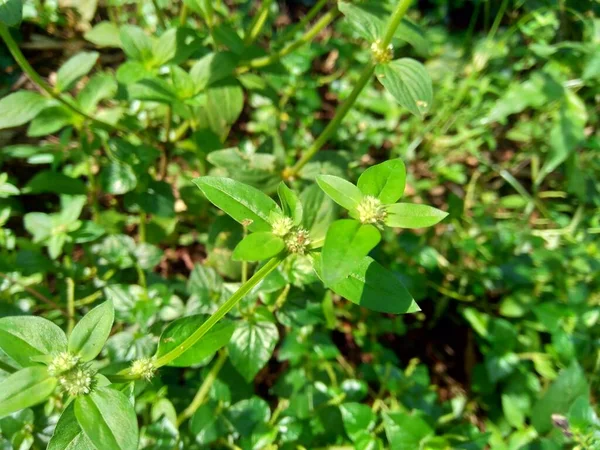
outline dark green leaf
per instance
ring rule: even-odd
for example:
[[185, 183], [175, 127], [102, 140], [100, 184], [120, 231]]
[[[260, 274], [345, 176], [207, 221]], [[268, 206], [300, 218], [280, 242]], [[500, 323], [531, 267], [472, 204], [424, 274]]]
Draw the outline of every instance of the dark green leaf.
[[335, 221], [329, 228], [325, 240], [322, 252], [322, 276], [324, 284], [329, 287], [337, 284], [349, 275], [362, 262], [364, 257], [378, 244], [381, 238], [380, 232], [373, 225], [364, 225], [357, 221], [348, 219]]
[[48, 445], [47, 450], [96, 450], [93, 445], [83, 432], [80, 427], [75, 416], [74, 403], [71, 403], [62, 413], [57, 423], [53, 434]]
[[61, 105], [62, 106], [53, 106], [46, 108], [32, 120], [26, 134], [31, 137], [37, 137], [55, 133], [65, 127], [74, 123], [74, 117], [70, 110]]
[[256, 375], [267, 363], [271, 357], [279, 337], [277, 327], [272, 321], [250, 319], [240, 321], [229, 343], [228, 348], [231, 362], [233, 365], [246, 381], [252, 381]]
[[442, 220], [447, 217], [448, 213], [427, 205], [398, 203], [386, 206], [387, 216], [385, 220], [385, 225], [392, 227], [407, 228], [420, 228], [433, 226]]
[[34, 177], [30, 179], [23, 191], [31, 194], [35, 194], [48, 192], [60, 194], [77, 195], [86, 195], [86, 189], [84, 183], [78, 179], [70, 177], [60, 172], [56, 172], [47, 170], [46, 171], [38, 172]]
[[247, 185], [228, 178], [206, 176], [194, 179], [193, 181], [213, 204], [228, 214], [237, 221], [242, 224], [247, 224], [248, 229], [255, 232], [260, 231], [271, 231], [270, 218], [273, 213], [277, 213], [281, 214], [281, 210], [274, 201], [259, 190]]
[[285, 248], [285, 244], [282, 238], [276, 236], [270, 232], [257, 232], [246, 236], [236, 247], [232, 255], [232, 258], [237, 261], [261, 261], [272, 257], [280, 253]]
[[57, 379], [49, 376], [46, 367], [38, 366], [25, 368], [11, 375], [0, 382], [0, 418], [14, 412], [33, 406], [44, 401], [53, 393], [57, 383]]
[[22, 18], [23, 0], [3, 0], [0, 4], [0, 23], [12, 27], [17, 25], [21, 22]]
[[108, 194], [121, 195], [131, 191], [137, 186], [137, 178], [131, 166], [117, 161], [111, 161], [107, 166], [102, 169], [99, 177], [101, 189]]
[[[226, 345], [230, 340], [235, 329], [235, 323], [226, 320], [222, 320], [214, 326], [196, 343], [188, 350], [169, 364], [170, 366], [183, 367], [187, 367], [195, 365], [201, 362]], [[193, 315], [178, 319], [170, 323], [161, 335], [156, 355], [156, 358], [160, 358], [171, 351], [183, 342], [205, 322], [209, 316], [205, 315]]]
[[407, 58], [403, 58], [384, 64], [379, 64], [376, 69], [376, 74], [378, 79], [400, 104], [418, 117], [424, 116], [429, 110], [432, 104], [433, 99], [432, 82], [430, 77], [423, 65], [415, 60]]
[[79, 355], [84, 362], [93, 360], [101, 351], [111, 331], [114, 319], [114, 309], [112, 301], [108, 300], [93, 309], [84, 316], [77, 324], [69, 337], [68, 348], [71, 353]]
[[[355, 267], [345, 279], [331, 286], [330, 289], [353, 303], [378, 312], [396, 314], [410, 313], [420, 311], [412, 296], [394, 273], [386, 269], [371, 258], [367, 256]], [[320, 258], [316, 257], [314, 261], [317, 273], [321, 276], [322, 266]]]
[[96, 448], [110, 450], [130, 450], [138, 448], [138, 429], [136, 413], [130, 401], [123, 393], [108, 387], [97, 387], [90, 394], [77, 397], [75, 401], [75, 416], [84, 433]]

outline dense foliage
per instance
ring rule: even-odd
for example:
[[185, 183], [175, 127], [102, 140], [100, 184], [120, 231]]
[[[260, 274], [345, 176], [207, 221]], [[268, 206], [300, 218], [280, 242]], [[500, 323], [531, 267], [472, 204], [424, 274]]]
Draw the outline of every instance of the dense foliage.
[[597, 105], [600, 95], [600, 6], [588, 0], [410, 1], [139, 0], [79, 1], [0, 0], [0, 64], [3, 69], [0, 109], [0, 449], [101, 449], [452, 449], [547, 450], [600, 448], [600, 425], [596, 404], [600, 383], [600, 146]]

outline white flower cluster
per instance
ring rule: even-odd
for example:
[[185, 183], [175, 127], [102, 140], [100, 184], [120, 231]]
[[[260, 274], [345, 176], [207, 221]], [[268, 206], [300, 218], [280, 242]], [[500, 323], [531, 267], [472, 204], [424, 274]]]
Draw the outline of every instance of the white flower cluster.
[[78, 364], [79, 360], [79, 356], [72, 354], [68, 352], [61, 352], [56, 356], [48, 366], [48, 373], [52, 376], [57, 376], [61, 374], [70, 370]]
[[155, 375], [156, 368], [152, 359], [150, 358], [141, 358], [133, 362], [130, 370], [131, 374], [137, 377], [142, 378], [148, 381]]
[[356, 209], [358, 213], [361, 223], [366, 224], [382, 225], [387, 215], [385, 207], [380, 200], [373, 196], [367, 195], [361, 200]]
[[71, 396], [77, 396], [90, 393], [92, 388], [94, 372], [88, 368], [82, 367], [77, 367], [65, 373], [58, 378], [58, 380], [62, 388]]
[[377, 63], [382, 63], [382, 64], [390, 62], [393, 58], [393, 47], [391, 43], [386, 47], [382, 46], [382, 41], [379, 39], [372, 43], [371, 48], [372, 53], [374, 58]]

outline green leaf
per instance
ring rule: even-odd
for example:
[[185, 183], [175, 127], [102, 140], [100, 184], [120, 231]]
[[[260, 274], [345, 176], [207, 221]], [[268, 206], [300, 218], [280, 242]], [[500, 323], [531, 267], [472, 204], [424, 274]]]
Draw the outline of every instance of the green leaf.
[[158, 39], [154, 41], [153, 50], [153, 65], [158, 66], [164, 65], [170, 61], [176, 56], [177, 50], [177, 36], [178, 28], [171, 28], [161, 35]]
[[[421, 311], [412, 296], [403, 284], [395, 274], [382, 266], [374, 260], [367, 256], [362, 259], [346, 278], [328, 287], [342, 297], [356, 304], [377, 312], [395, 314], [403, 314]], [[322, 269], [321, 258], [317, 257], [314, 260], [315, 270], [321, 278]]]
[[303, 206], [295, 192], [290, 189], [284, 182], [281, 182], [278, 187], [278, 194], [282, 207], [284, 214], [289, 217], [293, 219], [295, 225], [299, 226], [302, 222], [303, 214]]
[[254, 317], [249, 320], [240, 320], [228, 346], [231, 363], [242, 376], [248, 382], [254, 379], [256, 375], [267, 363], [271, 357], [279, 338], [277, 327], [273, 322]]
[[346, 2], [339, 2], [337, 6], [353, 29], [357, 31], [361, 36], [371, 43], [383, 37], [389, 16], [389, 12], [382, 6], [378, 4], [369, 3], [363, 4], [353, 4]]
[[44, 136], [55, 133], [67, 126], [72, 124], [74, 120], [74, 117], [71, 111], [61, 105], [59, 106], [53, 106], [46, 108], [32, 120], [26, 134], [30, 137], [37, 137]]
[[228, 178], [204, 176], [192, 180], [202, 191], [209, 201], [240, 223], [248, 223], [247, 227], [251, 231], [255, 232], [262, 231], [271, 231], [270, 216], [274, 213], [282, 214], [278, 205], [269, 197], [259, 190], [255, 188]]
[[345, 431], [352, 441], [356, 441], [365, 431], [369, 432], [374, 429], [376, 422], [376, 415], [368, 405], [357, 403], [345, 403], [340, 406]]
[[545, 393], [534, 406], [531, 416], [533, 425], [540, 434], [550, 431], [552, 427], [552, 414], [566, 414], [571, 406], [578, 397], [583, 395], [587, 396], [589, 389], [584, 372], [577, 363], [572, 363], [569, 367], [562, 371]]
[[379, 242], [381, 238], [380, 232], [373, 225], [366, 225], [354, 220], [348, 219], [343, 219], [335, 222], [330, 226], [327, 233], [322, 251], [322, 273], [323, 281], [327, 287], [333, 286], [341, 281], [349, 275], [360, 264], [363, 259]]
[[442, 220], [447, 217], [448, 213], [427, 205], [400, 203], [390, 205], [386, 206], [387, 216], [384, 222], [386, 226], [404, 228], [420, 228], [433, 226]]
[[84, 433], [96, 448], [108, 450], [130, 450], [138, 448], [138, 429], [136, 413], [130, 401], [122, 392], [106, 387], [97, 387], [90, 394], [77, 397], [75, 401], [75, 416]]
[[152, 51], [153, 43], [151, 38], [145, 34], [144, 30], [139, 27], [131, 25], [125, 25], [120, 28], [120, 38], [123, 50], [130, 59], [145, 62], [152, 60]]
[[335, 220], [338, 208], [336, 204], [315, 184], [311, 184], [301, 193], [300, 197], [303, 208], [303, 216], [302, 225], [309, 230], [311, 237], [316, 240], [324, 239], [327, 230], [330, 224]]
[[229, 52], [221, 52], [219, 53], [209, 53], [196, 62], [192, 67], [190, 71], [190, 75], [194, 83], [197, 93], [203, 90], [208, 86], [232, 75], [236, 65], [236, 56]]
[[234, 80], [223, 80], [212, 85], [207, 89], [206, 94], [207, 107], [206, 112], [212, 130], [217, 134], [222, 137], [228, 132], [230, 126], [237, 121], [243, 109], [244, 99], [243, 91], [239, 84]]
[[422, 419], [416, 416], [412, 416], [401, 412], [384, 413], [384, 425], [386, 434], [391, 448], [395, 450], [411, 450], [424, 448], [423, 443], [425, 439], [434, 435], [434, 430]]
[[46, 171], [39, 172], [30, 179], [23, 190], [24, 193], [32, 194], [36, 194], [49, 192], [58, 194], [77, 195], [86, 195], [86, 188], [84, 184], [81, 180], [67, 176], [61, 172], [57, 172], [50, 170], [44, 170]]
[[[207, 358], [226, 345], [230, 340], [235, 328], [235, 323], [227, 320], [222, 320], [214, 326], [196, 343], [180, 356], [167, 365], [181, 367], [189, 367], [200, 363]], [[170, 323], [165, 329], [161, 335], [157, 351], [155, 357], [159, 358], [168, 353], [185, 341], [207, 320], [209, 316], [199, 314], [180, 318]]]
[[121, 195], [134, 190], [137, 185], [137, 178], [134, 171], [130, 165], [121, 163], [117, 161], [111, 161], [107, 166], [102, 169], [99, 178], [100, 185], [103, 191], [110, 194]]
[[57, 79], [55, 88], [57, 92], [61, 92], [70, 90], [78, 80], [87, 74], [93, 68], [97, 61], [99, 56], [99, 52], [82, 52], [68, 59], [60, 68], [57, 73]]
[[83, 35], [85, 39], [100, 47], [121, 47], [121, 42], [119, 34], [119, 30], [117, 26], [111, 22], [103, 21], [97, 24]]
[[92, 361], [101, 351], [111, 331], [114, 319], [114, 309], [112, 301], [108, 300], [93, 309], [84, 316], [74, 328], [69, 338], [68, 347], [69, 351], [74, 354], [80, 355], [82, 362]]
[[353, 184], [339, 177], [328, 175], [319, 175], [316, 179], [319, 186], [332, 200], [346, 209], [351, 210], [355, 209], [363, 198], [363, 195], [359, 188]]
[[236, 246], [232, 255], [232, 259], [236, 261], [261, 261], [272, 257], [284, 250], [285, 246], [283, 239], [269, 232], [257, 232], [247, 236]]
[[74, 403], [72, 402], [66, 408], [61, 415], [57, 423], [53, 434], [48, 445], [47, 450], [94, 450], [96, 449], [84, 433], [79, 425], [75, 416]]
[[215, 414], [216, 404], [212, 404], [208, 403], [199, 407], [192, 417], [190, 423], [190, 431], [199, 445], [205, 448], [215, 441], [221, 436], [226, 434], [227, 430], [222, 418], [217, 414]]
[[373, 166], [365, 170], [358, 180], [357, 186], [363, 194], [373, 196], [377, 198], [384, 204], [391, 204], [397, 202], [405, 191], [406, 171], [404, 163], [401, 159], [394, 159]]
[[41, 403], [49, 397], [55, 390], [57, 383], [57, 379], [49, 376], [46, 366], [36, 366], [32, 367], [28, 367], [12, 374], [0, 382], [0, 418], [12, 413], [35, 405]]
[[423, 65], [417, 61], [409, 58], [403, 58], [384, 64], [379, 64], [376, 68], [376, 74], [378, 79], [400, 104], [416, 116], [423, 117], [430, 109], [433, 99], [432, 80]]
[[77, 96], [77, 100], [82, 110], [87, 113], [94, 112], [99, 102], [106, 99], [110, 99], [116, 95], [117, 89], [117, 82], [113, 74], [103, 72], [105, 73], [97, 73], [91, 77], [84, 87]]
[[7, 26], [12, 27], [18, 25], [22, 20], [23, 0], [2, 0], [0, 3], [0, 22]]
[[145, 101], [150, 101], [169, 104], [176, 100], [177, 96], [172, 87], [163, 79], [157, 77], [153, 77], [140, 80], [128, 87], [129, 98]]
[[10, 94], [0, 100], [0, 129], [10, 128], [22, 125], [32, 120], [49, 104], [49, 100], [35, 92], [22, 90]]
[[14, 317], [6, 317], [0, 318], [0, 349], [7, 355], [20, 365], [24, 367], [35, 365], [30, 358], [66, 351], [67, 347], [67, 340], [63, 331], [56, 325], [48, 320], [40, 317], [30, 316], [16, 316]]

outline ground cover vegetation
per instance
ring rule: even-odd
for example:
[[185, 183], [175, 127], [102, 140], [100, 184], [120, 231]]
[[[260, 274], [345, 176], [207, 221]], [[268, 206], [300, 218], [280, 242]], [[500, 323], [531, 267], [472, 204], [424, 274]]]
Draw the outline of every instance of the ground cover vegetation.
[[164, 449], [452, 449], [547, 450], [600, 448], [600, 423], [597, 413], [600, 361], [600, 141], [597, 127], [600, 92], [600, 6], [591, 0], [338, 1], [146, 0], [0, 0], [0, 286], [0, 447], [4, 449], [101, 450]]

